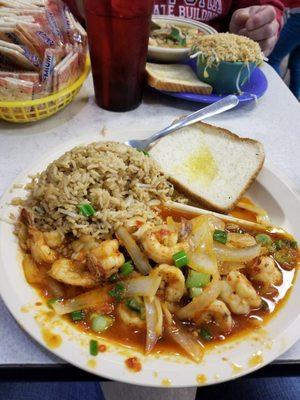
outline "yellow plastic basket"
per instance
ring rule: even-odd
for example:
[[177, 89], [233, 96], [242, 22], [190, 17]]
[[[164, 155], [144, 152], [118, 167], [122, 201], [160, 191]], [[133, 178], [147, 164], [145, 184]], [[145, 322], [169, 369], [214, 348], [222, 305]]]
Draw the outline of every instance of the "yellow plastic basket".
[[56, 93], [40, 99], [24, 101], [0, 101], [0, 119], [15, 123], [21, 123], [32, 122], [47, 118], [61, 110], [69, 104], [75, 97], [78, 93], [87, 77], [90, 71], [90, 59], [87, 57], [85, 68], [81, 76], [70, 86]]

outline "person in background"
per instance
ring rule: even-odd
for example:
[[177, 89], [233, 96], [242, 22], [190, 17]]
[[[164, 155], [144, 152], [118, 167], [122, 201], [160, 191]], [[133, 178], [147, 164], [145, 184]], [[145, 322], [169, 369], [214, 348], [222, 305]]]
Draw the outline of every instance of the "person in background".
[[214, 27], [217, 31], [222, 32], [228, 31], [237, 34], [247, 36], [259, 43], [265, 55], [269, 55], [276, 43], [282, 22], [283, 6], [280, 0], [197, 0], [154, 0], [154, 15], [174, 15], [192, 19], [206, 23]]
[[[184, 17], [207, 23], [212, 26], [217, 30], [223, 32], [229, 31], [233, 33], [246, 36], [258, 42], [266, 56], [270, 54], [276, 44], [281, 27], [283, 11], [284, 7], [280, 0], [176, 0], [154, 0], [154, 15], [171, 15]], [[66, 3], [77, 17], [83, 14], [82, 0], [65, 0]]]
[[278, 41], [269, 59], [269, 62], [277, 72], [281, 76], [280, 64], [285, 57], [290, 54], [288, 63], [288, 67], [290, 71], [290, 82], [289, 87], [298, 100], [300, 101], [300, 0], [285, 0], [287, 20], [283, 28]]

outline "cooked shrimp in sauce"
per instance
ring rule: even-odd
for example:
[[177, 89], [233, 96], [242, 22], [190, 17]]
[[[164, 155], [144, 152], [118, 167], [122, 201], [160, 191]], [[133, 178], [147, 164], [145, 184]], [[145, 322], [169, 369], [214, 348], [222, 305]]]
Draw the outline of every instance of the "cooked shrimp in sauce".
[[[24, 255], [23, 267], [26, 280], [37, 289], [57, 314], [62, 315], [79, 328], [115, 342], [136, 348], [147, 353], [179, 353], [199, 363], [206, 346], [242, 333], [253, 327], [253, 319], [267, 321], [282, 305], [292, 285], [299, 257], [297, 244], [291, 236], [283, 231], [271, 232], [266, 225], [261, 225], [261, 230], [254, 230], [211, 215], [193, 216], [164, 209], [160, 210], [163, 224], [150, 223], [143, 217], [136, 216], [128, 219], [112, 238], [102, 241], [86, 234], [77, 237], [63, 234], [58, 230], [44, 231], [37, 228], [29, 212], [22, 209], [16, 231]], [[231, 214], [254, 221], [258, 221], [250, 206], [246, 208], [241, 206], [250, 202], [245, 200]], [[190, 343], [185, 348], [181, 343]]]

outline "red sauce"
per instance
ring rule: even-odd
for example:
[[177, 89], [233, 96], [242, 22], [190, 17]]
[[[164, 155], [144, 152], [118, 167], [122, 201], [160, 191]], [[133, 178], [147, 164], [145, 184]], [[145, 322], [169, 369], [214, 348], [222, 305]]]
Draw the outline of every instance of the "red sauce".
[[107, 346], [103, 344], [99, 345], [99, 350], [98, 348], [99, 352], [105, 352], [107, 350]]
[[132, 370], [134, 372], [140, 372], [142, 368], [142, 367], [141, 363], [137, 357], [132, 357], [125, 360], [125, 365], [126, 365], [128, 369]]

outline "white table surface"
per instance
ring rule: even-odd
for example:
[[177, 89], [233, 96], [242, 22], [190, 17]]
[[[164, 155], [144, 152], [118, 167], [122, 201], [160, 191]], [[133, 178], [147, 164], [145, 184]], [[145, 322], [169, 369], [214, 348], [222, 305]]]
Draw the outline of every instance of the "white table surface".
[[[142, 105], [136, 110], [125, 113], [112, 113], [99, 108], [94, 104], [92, 83], [90, 77], [74, 102], [63, 111], [47, 120], [28, 125], [16, 125], [0, 122], [0, 196], [20, 171], [42, 157], [43, 153], [62, 143], [94, 133], [99, 133], [99, 139], [101, 130], [105, 126], [108, 133], [106, 139], [110, 137], [109, 132], [121, 132], [123, 127], [132, 128], [135, 132], [139, 129], [155, 130], [163, 127], [179, 116], [197, 109], [199, 105], [178, 100], [150, 92], [146, 94]], [[268, 79], [269, 87], [264, 97], [259, 100], [258, 104], [245, 105], [209, 120], [211, 122], [229, 129], [241, 135], [258, 139], [264, 144], [267, 157], [288, 179], [292, 184], [295, 190], [300, 194], [300, 106], [296, 99], [269, 65], [264, 65], [263, 69]], [[11, 316], [0, 298], [0, 365], [17, 364], [50, 364], [63, 362], [38, 345], [22, 330]], [[300, 362], [300, 341], [295, 346], [276, 361], [282, 362]]]

